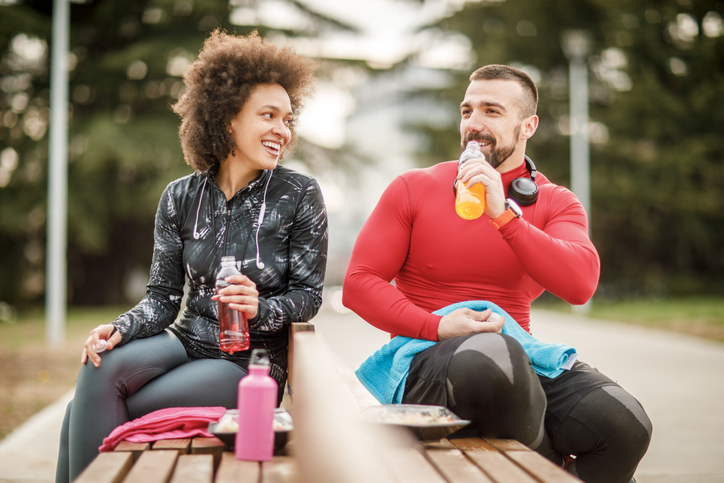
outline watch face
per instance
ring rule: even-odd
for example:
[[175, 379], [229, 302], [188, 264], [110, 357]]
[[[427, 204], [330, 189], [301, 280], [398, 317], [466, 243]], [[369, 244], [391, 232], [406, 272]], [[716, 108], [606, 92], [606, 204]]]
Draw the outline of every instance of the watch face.
[[518, 217], [522, 216], [522, 210], [518, 204], [513, 200], [509, 198], [507, 199], [506, 200], [506, 208], [510, 209], [514, 212], [516, 217]]

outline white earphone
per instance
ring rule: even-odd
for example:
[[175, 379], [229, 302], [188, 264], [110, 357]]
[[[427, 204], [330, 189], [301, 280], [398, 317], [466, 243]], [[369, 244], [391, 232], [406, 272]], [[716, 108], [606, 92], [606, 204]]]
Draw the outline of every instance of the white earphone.
[[[260, 259], [259, 236], [259, 231], [265, 215], [266, 209], [266, 197], [270, 181], [273, 174], [273, 170], [270, 170], [268, 178], [265, 187], [262, 204], [260, 210], [257, 222], [257, 227], [255, 236], [256, 254], [256, 267], [260, 270], [265, 268], [264, 262]], [[196, 218], [193, 229], [193, 237], [198, 240], [200, 237], [204, 236], [208, 228], [204, 228], [201, 232], [197, 231], [198, 222], [201, 205], [206, 185], [207, 178], [206, 178], [203, 185], [196, 214]]]
[[260, 228], [265, 214], [266, 208], [266, 198], [270, 180], [273, 174], [273, 170], [270, 170], [269, 178], [267, 180], [265, 187], [263, 198], [262, 206], [261, 206], [257, 223], [256, 236], [255, 234], [256, 254], [256, 267], [260, 270], [265, 268], [264, 262], [260, 260], [259, 235]]

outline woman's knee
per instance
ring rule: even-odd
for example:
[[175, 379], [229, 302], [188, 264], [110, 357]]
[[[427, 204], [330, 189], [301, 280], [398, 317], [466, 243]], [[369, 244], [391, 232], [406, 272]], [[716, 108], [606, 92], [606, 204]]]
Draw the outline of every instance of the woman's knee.
[[77, 386], [86, 394], [105, 390], [111, 385], [114, 389], [130, 395], [150, 380], [187, 361], [188, 357], [180, 341], [171, 332], [164, 332], [149, 338], [133, 340], [101, 355], [101, 365], [97, 368], [88, 362], [80, 368]]

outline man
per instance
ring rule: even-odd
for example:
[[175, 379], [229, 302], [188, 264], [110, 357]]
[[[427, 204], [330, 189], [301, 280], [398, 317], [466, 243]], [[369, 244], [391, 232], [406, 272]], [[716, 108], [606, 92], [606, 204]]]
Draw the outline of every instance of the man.
[[[537, 87], [525, 73], [506, 66], [490, 65], [474, 71], [460, 108], [460, 135], [463, 148], [472, 140], [479, 141], [484, 158], [469, 160], [458, 170], [457, 161], [444, 162], [427, 169], [414, 169], [396, 178], [388, 187], [358, 237], [345, 278], [343, 296], [344, 304], [376, 327], [396, 335], [438, 342], [413, 357], [401, 402], [444, 405], [463, 418], [473, 420], [469, 430], [483, 436], [516, 438], [587, 482], [628, 483], [648, 447], [652, 426], [641, 405], [613, 381], [581, 361], [554, 379], [535, 374], [521, 345], [513, 338], [499, 333], [505, 320], [491, 316], [491, 310], [477, 312], [465, 307], [441, 316], [432, 312], [457, 302], [487, 300], [502, 308], [525, 330], [530, 332], [530, 303], [545, 290], [573, 304], [583, 304], [595, 293], [600, 271], [600, 259], [589, 238], [586, 212], [573, 193], [548, 181], [525, 157], [526, 142], [537, 131]], [[486, 189], [484, 215], [475, 220], [464, 220], [455, 213], [453, 182], [456, 178], [469, 186], [480, 182]], [[528, 183], [522, 191], [510, 186]], [[512, 197], [524, 201], [521, 208]]]

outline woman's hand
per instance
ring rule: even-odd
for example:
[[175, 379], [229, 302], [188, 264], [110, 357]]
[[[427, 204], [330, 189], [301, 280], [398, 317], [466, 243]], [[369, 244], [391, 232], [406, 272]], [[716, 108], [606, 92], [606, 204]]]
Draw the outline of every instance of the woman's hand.
[[259, 294], [254, 282], [244, 275], [231, 275], [224, 280], [230, 285], [219, 290], [212, 298], [212, 300], [228, 303], [230, 308], [242, 312], [246, 313], [249, 319], [254, 318], [258, 312], [259, 300], [258, 298]]
[[486, 332], [492, 332], [501, 333], [506, 318], [494, 313], [489, 309], [482, 312], [478, 312], [468, 308], [460, 308], [442, 317], [438, 327], [438, 341], [458, 336]]
[[114, 327], [111, 323], [98, 326], [91, 331], [82, 353], [81, 363], [85, 364], [89, 358], [96, 368], [100, 366], [101, 358], [97, 351], [100, 347], [100, 340], [105, 340], [107, 344], [106, 350], [112, 350], [122, 339], [121, 334], [117, 330], [114, 334]]

